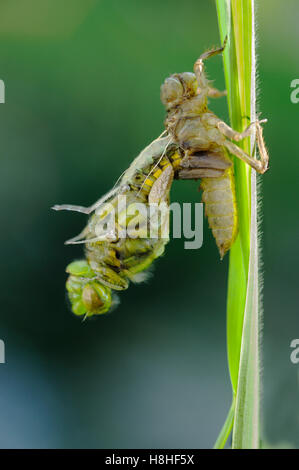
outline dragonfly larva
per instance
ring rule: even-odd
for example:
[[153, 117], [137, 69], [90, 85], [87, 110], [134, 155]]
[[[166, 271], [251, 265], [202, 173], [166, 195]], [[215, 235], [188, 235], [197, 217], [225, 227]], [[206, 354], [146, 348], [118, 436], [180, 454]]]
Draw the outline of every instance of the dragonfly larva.
[[[181, 163], [182, 170], [177, 174], [179, 179], [201, 179], [202, 199], [205, 204], [205, 211], [222, 259], [232, 245], [236, 237], [238, 229], [238, 218], [235, 191], [233, 164], [228, 153], [232, 154], [244, 161], [258, 172], [263, 173], [267, 170], [269, 158], [264, 143], [261, 124], [267, 120], [254, 122], [242, 133], [235, 131], [208, 109], [208, 97], [221, 97], [224, 93], [212, 87], [206, 77], [204, 70], [204, 60], [222, 52], [226, 44], [220, 48], [211, 50], [201, 55], [194, 65], [194, 73], [188, 73], [175, 74], [165, 80], [161, 88], [161, 99], [167, 110], [165, 125], [167, 132], [185, 155]], [[251, 135], [255, 131], [261, 160], [257, 160], [246, 153], [231, 140], [239, 141]]]
[[[229, 153], [238, 157], [260, 173], [264, 173], [268, 166], [268, 156], [263, 140], [261, 124], [265, 120], [252, 123], [244, 132], [240, 133], [232, 129], [208, 109], [208, 97], [217, 98], [225, 94], [211, 86], [205, 75], [204, 68], [204, 60], [223, 51], [223, 47], [206, 52], [195, 62], [193, 74], [189, 72], [174, 74], [165, 80], [161, 88], [161, 99], [166, 108], [165, 132], [141, 152], [112, 190], [89, 208], [68, 205], [54, 206], [56, 210], [71, 210], [92, 214], [87, 225], [81, 234], [65, 243], [83, 243], [85, 247], [85, 259], [71, 263], [66, 269], [69, 275], [66, 285], [73, 312], [77, 315], [83, 317], [106, 313], [115, 302], [115, 291], [127, 289], [130, 281], [137, 282], [144, 280], [144, 275], [155, 259], [162, 255], [168, 241], [169, 199], [170, 188], [174, 179], [201, 179], [202, 199], [205, 204], [205, 211], [221, 257], [230, 249], [236, 237], [238, 229], [238, 219], [234, 181], [233, 166]], [[128, 228], [132, 218], [125, 209], [140, 203], [149, 208], [152, 204], [164, 204], [166, 209], [156, 228], [158, 235], [149, 234], [148, 218], [145, 216], [139, 220], [138, 237], [115, 235]], [[231, 140], [239, 141], [255, 132], [261, 159], [257, 160], [246, 153]], [[106, 232], [102, 237], [99, 229], [112, 211], [117, 230], [112, 233]], [[125, 197], [125, 206], [120, 210], [119, 201], [120, 196]], [[161, 229], [167, 227], [161, 236]]]

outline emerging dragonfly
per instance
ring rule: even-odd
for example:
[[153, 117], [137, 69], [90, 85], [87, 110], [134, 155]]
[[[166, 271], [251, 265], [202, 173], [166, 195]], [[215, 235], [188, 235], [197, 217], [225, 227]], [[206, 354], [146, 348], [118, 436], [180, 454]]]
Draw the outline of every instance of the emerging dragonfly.
[[[166, 108], [165, 132], [142, 151], [125, 172], [116, 186], [107, 194], [90, 207], [67, 205], [54, 206], [54, 210], [72, 210], [92, 214], [87, 225], [81, 234], [65, 243], [69, 244], [84, 243], [86, 259], [71, 263], [66, 269], [69, 274], [66, 286], [73, 311], [76, 315], [86, 317], [108, 312], [115, 303], [114, 291], [126, 289], [130, 281], [137, 282], [144, 280], [144, 273], [150, 266], [154, 260], [163, 254], [165, 246], [168, 241], [169, 195], [173, 179], [201, 179], [202, 199], [205, 204], [205, 211], [221, 257], [230, 249], [236, 237], [238, 229], [238, 221], [234, 182], [233, 165], [228, 152], [243, 160], [259, 173], [267, 171], [269, 159], [263, 139], [261, 124], [267, 120], [253, 122], [244, 132], [240, 133], [232, 129], [208, 109], [208, 97], [218, 98], [226, 94], [211, 86], [205, 75], [204, 68], [204, 60], [224, 51], [225, 43], [222, 48], [213, 49], [202, 54], [194, 66], [194, 73], [187, 72], [173, 75], [166, 79], [161, 88], [161, 99]], [[163, 203], [166, 208], [156, 227], [156, 232], [154, 236], [148, 234], [148, 220], [146, 214], [138, 220], [138, 236], [117, 236], [122, 230], [126, 231], [132, 220], [126, 209], [129, 205], [133, 206], [141, 202], [147, 207]], [[257, 160], [246, 153], [231, 140], [239, 141], [255, 133], [261, 160]], [[115, 225], [112, 232], [102, 231], [113, 211]], [[125, 205], [120, 209], [119, 196], [126, 197]]]

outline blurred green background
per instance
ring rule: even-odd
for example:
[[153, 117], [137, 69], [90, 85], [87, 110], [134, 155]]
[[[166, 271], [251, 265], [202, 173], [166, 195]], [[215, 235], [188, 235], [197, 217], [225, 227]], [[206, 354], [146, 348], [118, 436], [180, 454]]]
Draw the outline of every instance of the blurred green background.
[[[107, 191], [140, 150], [161, 132], [164, 114], [159, 95], [160, 83], [171, 73], [191, 70], [195, 60], [204, 49], [219, 43], [215, 5], [213, 0], [160, 1], [114, 0], [2, 0], [0, 7], [0, 77], [6, 84], [6, 103], [0, 105], [1, 164], [1, 299], [0, 336], [5, 342], [7, 363], [0, 365], [0, 447], [117, 448], [205, 448], [213, 445], [230, 405], [231, 393], [226, 359], [225, 316], [227, 258], [221, 262], [207, 225], [204, 230], [204, 245], [199, 251], [183, 250], [183, 240], [171, 240], [164, 257], [157, 262], [152, 279], [121, 294], [121, 305], [111, 315], [83, 323], [70, 313], [65, 296], [65, 265], [82, 255], [82, 246], [64, 246], [63, 241], [80, 232], [87, 219], [80, 214], [50, 212], [50, 207], [56, 203], [90, 204]], [[265, 136], [271, 155], [271, 169], [263, 178], [264, 322], [263, 361], [263, 428], [267, 440], [274, 444], [284, 441], [299, 447], [298, 367], [290, 362], [290, 341], [299, 337], [297, 245], [299, 231], [298, 210], [298, 106], [290, 102], [290, 81], [299, 77], [298, 52], [297, 2], [264, 0], [258, 11], [260, 111], [269, 121], [265, 128]], [[198, 201], [197, 183], [176, 181], [172, 193], [172, 201]], [[222, 61], [216, 57], [208, 63], [208, 73], [220, 90], [224, 85]], [[227, 120], [226, 103], [225, 99], [212, 102], [211, 109]]]

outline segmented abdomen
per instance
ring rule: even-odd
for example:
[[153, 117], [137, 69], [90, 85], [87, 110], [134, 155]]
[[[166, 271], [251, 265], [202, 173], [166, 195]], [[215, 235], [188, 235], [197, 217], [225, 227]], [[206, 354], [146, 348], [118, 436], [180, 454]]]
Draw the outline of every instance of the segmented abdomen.
[[238, 229], [238, 224], [236, 200], [233, 168], [228, 168], [221, 177], [213, 178], [202, 178], [200, 187], [203, 191], [202, 200], [205, 204], [205, 213], [208, 218], [209, 225], [211, 229], [220, 253], [222, 259], [225, 254], [230, 248], [236, 237]]
[[[148, 269], [155, 259], [159, 257], [163, 254], [165, 246], [168, 242], [169, 238], [155, 237], [151, 238], [147, 218], [139, 224], [144, 226], [144, 234], [141, 230], [139, 235], [135, 238], [126, 237], [111, 242], [107, 240], [91, 243], [87, 243], [85, 250], [85, 255], [90, 266], [104, 285], [116, 290], [123, 290], [128, 287], [130, 281], [139, 282], [143, 281], [145, 277], [144, 271]], [[128, 183], [129, 189], [122, 195], [126, 197], [127, 208], [130, 204], [138, 203], [149, 204], [149, 196], [155, 182], [170, 165], [175, 173], [180, 164], [181, 160], [181, 156], [177, 151], [173, 151], [166, 157], [160, 158], [149, 166], [145, 168], [137, 170]], [[123, 221], [123, 214], [119, 214], [117, 208], [118, 207], [117, 196], [108, 202], [115, 208], [115, 223], [118, 230], [127, 229], [129, 221], [132, 217], [125, 214], [125, 218]], [[100, 219], [100, 215], [96, 213], [91, 218], [89, 224], [90, 229], [86, 238], [92, 239], [96, 237], [95, 229]]]

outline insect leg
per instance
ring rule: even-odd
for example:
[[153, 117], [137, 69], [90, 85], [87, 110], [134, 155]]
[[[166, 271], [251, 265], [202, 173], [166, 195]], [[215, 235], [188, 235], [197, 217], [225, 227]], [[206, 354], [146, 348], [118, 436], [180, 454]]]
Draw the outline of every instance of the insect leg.
[[269, 155], [267, 150], [265, 144], [263, 136], [263, 130], [259, 123], [257, 123], [256, 138], [256, 139], [258, 146], [260, 157], [260, 161], [261, 161], [264, 168], [264, 172], [268, 169], [269, 159]]
[[92, 211], [93, 210], [89, 210], [94, 206], [88, 207], [73, 205], [63, 204], [65, 205], [55, 205], [51, 208], [56, 211], [65, 210], [73, 211], [82, 213], [86, 214], [90, 214]]
[[210, 50], [203, 53], [195, 63], [194, 66], [194, 73], [195, 73], [199, 88], [201, 89], [205, 89], [209, 88], [209, 83], [205, 76], [204, 71], [204, 63], [203, 61], [217, 54], [218, 54], [222, 53], [225, 47], [227, 40], [227, 36], [225, 39], [222, 47]]
[[261, 158], [259, 161], [249, 155], [243, 150], [235, 144], [229, 141], [224, 141], [224, 146], [234, 155], [255, 169], [258, 173], [262, 174], [266, 172], [268, 168], [268, 164], [269, 158], [264, 142], [262, 135], [262, 131], [260, 127], [258, 132], [257, 130], [257, 140]]
[[245, 152], [239, 147], [233, 143], [226, 140], [223, 145], [233, 154], [248, 164], [258, 172], [262, 174], [268, 169], [269, 156], [265, 146], [262, 130], [260, 123], [266, 122], [266, 120], [252, 122], [242, 134], [234, 130], [227, 125], [222, 121], [218, 122], [217, 125], [221, 133], [227, 137], [237, 141], [239, 141], [247, 137], [253, 132], [252, 127], [255, 126], [256, 130], [256, 139], [260, 155], [260, 160], [257, 160], [249, 155]]
[[241, 133], [233, 129], [229, 126], [223, 121], [221, 121], [217, 122], [217, 126], [221, 133], [227, 137], [228, 138], [234, 140], [238, 142], [251, 135], [254, 131], [253, 127], [255, 126], [255, 127], [258, 132], [258, 124], [267, 122], [267, 118], [263, 120], [253, 122], [242, 132]]
[[221, 91], [215, 88], [211, 87], [209, 87], [208, 92], [208, 96], [212, 98], [219, 98], [227, 95], [227, 90]]
[[78, 212], [83, 213], [87, 215], [91, 214], [92, 212], [104, 202], [103, 198], [100, 198], [100, 199], [90, 206], [88, 207], [73, 205], [63, 204], [65, 205], [54, 205], [51, 209], [58, 211], [62, 210], [66, 210]]
[[73, 205], [63, 204], [65, 205], [55, 205], [51, 208], [56, 211], [65, 210], [74, 211], [86, 214], [87, 215], [91, 214], [91, 213], [103, 204], [107, 199], [111, 197], [118, 192], [120, 192], [121, 194], [122, 189], [126, 189], [125, 185], [121, 188], [117, 187], [114, 188], [103, 196], [93, 204], [92, 205], [88, 207]]

